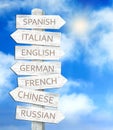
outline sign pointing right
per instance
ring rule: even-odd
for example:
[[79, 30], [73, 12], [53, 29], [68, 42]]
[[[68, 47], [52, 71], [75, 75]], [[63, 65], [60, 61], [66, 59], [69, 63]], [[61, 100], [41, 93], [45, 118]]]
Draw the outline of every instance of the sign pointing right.
[[16, 46], [15, 49], [16, 50], [15, 55], [15, 59], [22, 59], [31, 60], [29, 59], [34, 60], [57, 60], [61, 58], [64, 54], [64, 53], [61, 49], [60, 47], [55, 47], [41, 46]]
[[62, 113], [60, 111], [56, 110], [48, 110], [43, 108], [31, 107], [27, 107], [17, 106], [16, 113], [16, 119], [25, 120], [33, 121], [42, 122], [54, 123], [58, 123], [64, 119], [64, 117]]
[[62, 87], [66, 82], [68, 80], [61, 75], [59, 74], [52, 74], [50, 75], [40, 75], [34, 76], [20, 77], [18, 79], [18, 86], [20, 87], [34, 89], [39, 89], [54, 88], [58, 88]]
[[65, 23], [65, 21], [58, 15], [37, 15], [39, 16], [35, 15], [16, 15], [16, 28], [25, 28], [40, 29], [58, 29], [62, 27]]

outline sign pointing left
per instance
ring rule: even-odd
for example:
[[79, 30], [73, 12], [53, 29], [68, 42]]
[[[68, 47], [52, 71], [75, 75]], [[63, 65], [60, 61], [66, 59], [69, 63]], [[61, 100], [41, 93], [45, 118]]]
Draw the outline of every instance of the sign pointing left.
[[46, 45], [51, 46], [60, 46], [61, 38], [61, 33], [55, 32], [43, 32], [36, 30], [25, 30], [20, 29], [16, 30], [13, 34], [12, 32], [11, 36], [17, 43], [24, 44], [30, 44], [39, 45], [43, 45], [48, 46]]
[[58, 106], [58, 101], [59, 97], [58, 94], [55, 94], [47, 92], [38, 91], [22, 88], [19, 87], [10, 92], [10, 94], [14, 99], [15, 100], [21, 102], [29, 103], [39, 105], [43, 105], [47, 106], [56, 107]]
[[14, 64], [11, 68], [16, 74], [21, 75], [32, 75], [47, 74], [60, 74], [61, 72], [61, 63], [59, 62], [42, 62], [32, 61], [32, 62], [30, 61], [28, 62], [18, 62]]

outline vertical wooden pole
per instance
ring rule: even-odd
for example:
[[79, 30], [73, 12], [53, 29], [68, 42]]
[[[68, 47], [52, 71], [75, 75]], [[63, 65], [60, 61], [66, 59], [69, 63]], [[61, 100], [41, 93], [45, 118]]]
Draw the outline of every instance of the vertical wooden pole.
[[[40, 122], [32, 122], [32, 130], [44, 130], [45, 128], [45, 127], [44, 123]], [[36, 9], [38, 8], [34, 9], [31, 11], [32, 16], [33, 15], [43, 15], [43, 11], [40, 9]], [[34, 105], [34, 106], [40, 108], [38, 107], [43, 107], [41, 106]], [[40, 30], [38, 31], [42, 31], [44, 30]]]

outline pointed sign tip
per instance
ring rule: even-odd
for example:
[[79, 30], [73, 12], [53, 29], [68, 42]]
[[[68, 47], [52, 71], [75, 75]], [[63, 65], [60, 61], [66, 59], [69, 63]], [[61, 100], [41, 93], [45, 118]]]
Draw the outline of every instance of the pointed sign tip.
[[64, 76], [64, 84], [68, 81]]
[[15, 94], [14, 96], [15, 89], [9, 92], [9, 93], [12, 98], [16, 101], [15, 98]]
[[15, 66], [14, 68], [15, 64], [11, 67], [10, 68], [16, 75], [17, 73], [15, 70]]
[[59, 28], [60, 28], [66, 24], [66, 22], [60, 15], [59, 18], [61, 22], [60, 23], [62, 24], [59, 24]]
[[61, 51], [61, 56], [63, 57], [65, 55], [64, 51]]
[[13, 32], [10, 36], [14, 41], [15, 39], [15, 32]]
[[64, 120], [65, 116], [60, 112], [58, 114], [59, 117], [56, 121], [56, 123], [59, 123]]

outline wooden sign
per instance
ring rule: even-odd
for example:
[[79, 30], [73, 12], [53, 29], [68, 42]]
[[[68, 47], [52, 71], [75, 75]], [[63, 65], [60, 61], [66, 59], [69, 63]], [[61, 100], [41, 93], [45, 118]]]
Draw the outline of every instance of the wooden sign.
[[32, 44], [37, 45], [56, 46], [60, 46], [61, 38], [61, 33], [51, 32], [43, 32], [36, 30], [25, 30], [20, 29], [16, 30], [13, 34], [12, 32], [11, 36], [17, 43]]
[[44, 62], [32, 61], [26, 62], [22, 61], [24, 62], [18, 62], [11, 67], [11, 68], [16, 74], [21, 75], [32, 75], [36, 76], [34, 75], [45, 74], [60, 74], [61, 72], [61, 63], [59, 62]]
[[58, 123], [64, 119], [64, 117], [62, 113], [60, 111], [56, 110], [50, 110], [42, 108], [34, 107], [29, 107], [17, 106], [16, 113], [16, 119], [23, 120], [33, 121], [40, 122], [56, 123]]
[[61, 47], [54, 47], [40, 46], [16, 46], [15, 49], [16, 50], [15, 55], [15, 59], [26, 59], [30, 60], [28, 59], [35, 60], [57, 60], [61, 58], [64, 54], [64, 52], [59, 48]]
[[58, 88], [62, 87], [66, 82], [68, 80], [61, 75], [59, 74], [52, 74], [50, 75], [39, 75], [35, 76], [21, 77], [18, 78], [18, 86], [23, 88], [36, 89], [41, 89], [54, 88]]
[[26, 28], [37, 29], [35, 28], [40, 29], [58, 29], [62, 27], [65, 23], [65, 21], [58, 15], [16, 15], [16, 28]]
[[23, 102], [28, 103], [39, 105], [49, 106], [53, 107], [57, 107], [58, 105], [58, 101], [59, 97], [58, 94], [51, 93], [47, 92], [37, 91], [29, 89], [26, 89], [24, 88], [19, 87], [10, 92], [10, 94], [13, 98], [15, 101]]

